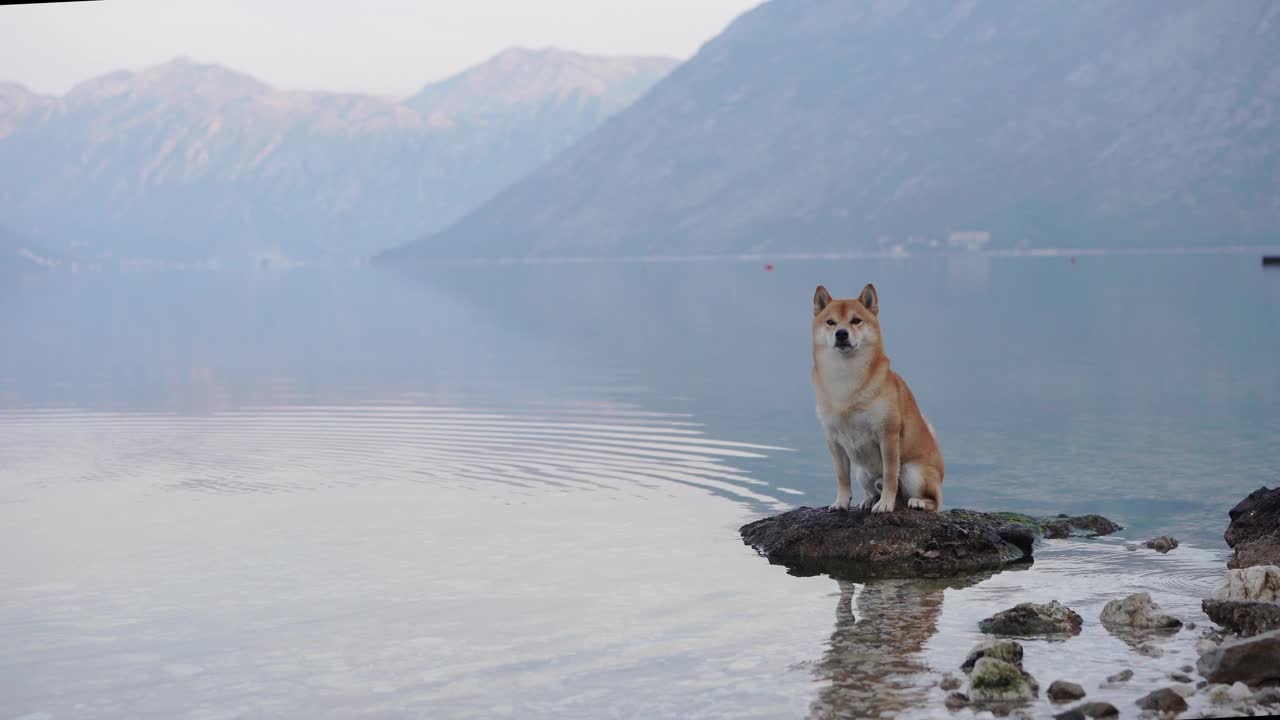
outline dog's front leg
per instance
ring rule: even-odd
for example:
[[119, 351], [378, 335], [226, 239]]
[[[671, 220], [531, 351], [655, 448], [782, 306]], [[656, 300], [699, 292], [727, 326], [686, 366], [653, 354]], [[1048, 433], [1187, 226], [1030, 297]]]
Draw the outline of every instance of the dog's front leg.
[[897, 496], [900, 467], [900, 427], [898, 422], [887, 420], [880, 443], [883, 469], [881, 498], [872, 508], [872, 512], [891, 512], [895, 509]]
[[828, 438], [828, 448], [833, 460], [837, 476], [838, 492], [836, 500], [828, 509], [833, 510], [848, 510], [851, 502], [851, 479], [850, 475], [851, 465], [850, 460], [844, 449], [836, 442], [832, 438]]

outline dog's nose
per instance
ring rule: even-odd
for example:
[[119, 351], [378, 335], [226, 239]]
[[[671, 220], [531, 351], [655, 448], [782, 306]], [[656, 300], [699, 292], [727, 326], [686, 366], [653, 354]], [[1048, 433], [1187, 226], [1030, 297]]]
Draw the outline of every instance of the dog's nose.
[[836, 331], [835, 335], [837, 342], [845, 342], [848, 340], [849, 334], [848, 330], [841, 328]]

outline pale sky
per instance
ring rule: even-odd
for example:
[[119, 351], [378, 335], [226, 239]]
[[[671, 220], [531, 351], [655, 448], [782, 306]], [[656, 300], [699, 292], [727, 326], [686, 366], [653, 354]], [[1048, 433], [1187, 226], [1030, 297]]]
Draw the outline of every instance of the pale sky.
[[139, 69], [185, 55], [196, 61], [226, 65], [280, 88], [346, 91], [402, 96], [478, 62], [509, 46], [556, 47], [588, 53], [665, 55], [685, 59], [758, 0], [356, 0], [103, 0], [41, 5], [0, 6], [0, 81], [14, 81], [41, 93], [62, 94], [78, 82], [117, 69]]

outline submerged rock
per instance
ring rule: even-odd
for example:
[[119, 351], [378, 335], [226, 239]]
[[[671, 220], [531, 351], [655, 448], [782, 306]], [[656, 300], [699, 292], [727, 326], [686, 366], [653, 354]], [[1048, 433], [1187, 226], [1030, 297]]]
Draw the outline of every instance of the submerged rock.
[[1158, 646], [1151, 643], [1143, 643], [1136, 648], [1136, 652], [1147, 657], [1158, 658], [1162, 657], [1164, 653], [1163, 649]]
[[1006, 565], [1031, 559], [1034, 536], [1028, 529], [989, 514], [958, 510], [939, 512], [905, 510], [889, 513], [873, 513], [866, 511], [832, 511], [825, 508], [803, 507], [747, 524], [739, 529], [744, 541], [774, 563], [787, 566], [794, 574], [826, 574], [853, 579], [888, 577], [942, 577], [959, 573], [1000, 569]]
[[1178, 713], [1187, 710], [1188, 706], [1184, 698], [1171, 688], [1163, 688], [1147, 694], [1137, 700], [1136, 704], [1143, 709], [1163, 713]]
[[1126, 669], [1107, 677], [1106, 680], [1109, 683], [1121, 683], [1126, 682], [1134, 676], [1134, 671], [1130, 669]]
[[1233, 556], [1228, 563], [1228, 568], [1244, 568], [1259, 565], [1280, 565], [1280, 487], [1273, 489], [1262, 487], [1252, 493], [1229, 511], [1231, 521], [1224, 535], [1227, 545], [1233, 549]]
[[1022, 669], [1023, 649], [1020, 643], [1012, 640], [1000, 639], [987, 641], [981, 643], [971, 650], [961, 666], [961, 670], [966, 673], [970, 673], [979, 659], [983, 657], [991, 657], [1011, 664]]
[[1162, 554], [1165, 554], [1179, 546], [1179, 542], [1173, 538], [1166, 535], [1143, 542], [1143, 546], [1149, 549], [1153, 549]]
[[970, 677], [970, 698], [975, 702], [1016, 702], [1032, 700], [1038, 695], [1038, 683], [1032, 676], [1013, 664], [990, 657], [981, 657], [975, 664]]
[[1025, 526], [1034, 533], [1047, 539], [1056, 539], [1072, 537], [1095, 537], [1112, 534], [1124, 528], [1101, 515], [1070, 516], [1063, 514], [1052, 517], [1039, 517], [1007, 512], [991, 513], [1013, 523]]
[[1244, 637], [1256, 635], [1280, 628], [1280, 603], [1268, 602], [1224, 600], [1215, 600], [1207, 599], [1202, 601], [1202, 608], [1206, 615], [1218, 625]]
[[1112, 600], [1105, 605], [1100, 616], [1101, 622], [1105, 625], [1113, 627], [1141, 629], [1173, 629], [1180, 628], [1182, 624], [1180, 620], [1159, 612], [1159, 607], [1151, 598], [1149, 593], [1143, 592], [1133, 594], [1122, 599]]
[[1095, 701], [1078, 706], [1082, 713], [1091, 718], [1099, 718], [1114, 717], [1119, 715], [1118, 709], [1109, 702]]
[[956, 690], [961, 687], [962, 683], [960, 679], [950, 675], [946, 675], [942, 680], [939, 685], [940, 688], [945, 691], [949, 691]]
[[1060, 680], [1052, 682], [1047, 691], [1047, 696], [1053, 702], [1058, 703], [1067, 702], [1085, 697], [1086, 693], [1082, 686], [1076, 683]]
[[964, 693], [958, 691], [949, 693], [944, 702], [947, 708], [953, 710], [957, 710], [970, 705], [970, 697]]
[[978, 627], [981, 632], [1000, 635], [1077, 634], [1081, 631], [1082, 618], [1076, 613], [1055, 600], [1046, 604], [1022, 603], [979, 622]]
[[1225, 642], [1201, 655], [1197, 663], [1197, 669], [1202, 676], [1215, 683], [1232, 683], [1239, 681], [1251, 684], [1280, 680], [1280, 629], [1247, 638]]
[[1256, 565], [1245, 568], [1230, 569], [1214, 590], [1214, 600], [1244, 600], [1276, 603], [1280, 598], [1280, 567], [1273, 565]]

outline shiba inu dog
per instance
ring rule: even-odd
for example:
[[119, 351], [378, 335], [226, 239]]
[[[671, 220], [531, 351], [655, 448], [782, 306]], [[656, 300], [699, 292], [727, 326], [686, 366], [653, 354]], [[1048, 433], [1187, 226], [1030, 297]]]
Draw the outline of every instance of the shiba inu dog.
[[902, 498], [906, 507], [934, 511], [941, 509], [944, 462], [932, 427], [925, 419], [906, 383], [892, 370], [884, 348], [878, 316], [878, 296], [873, 284], [867, 284], [858, 298], [833, 300], [829, 292], [819, 284], [813, 298], [812, 344], [813, 358], [812, 380], [816, 397], [816, 408], [836, 470], [838, 494], [830, 509], [849, 510], [851, 499], [851, 472], [865, 492], [860, 508], [874, 512], [893, 512]]

